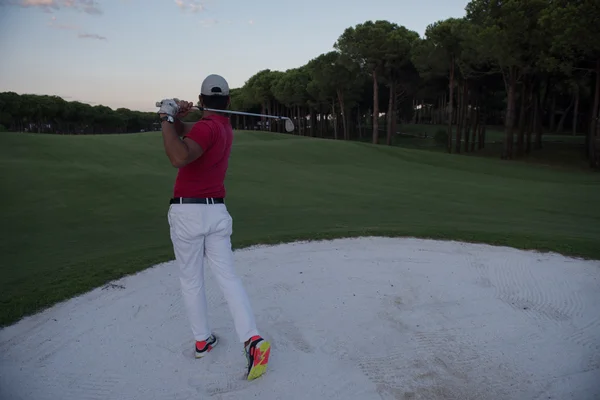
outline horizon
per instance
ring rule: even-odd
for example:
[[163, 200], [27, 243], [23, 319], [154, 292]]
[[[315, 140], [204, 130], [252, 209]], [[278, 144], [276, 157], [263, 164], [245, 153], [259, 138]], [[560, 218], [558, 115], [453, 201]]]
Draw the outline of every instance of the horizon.
[[[138, 111], [156, 111], [155, 102], [165, 98], [176, 97], [196, 103], [202, 79], [213, 72], [227, 78], [231, 88], [240, 88], [251, 76], [264, 69], [283, 71], [306, 64], [309, 60], [333, 49], [333, 45], [345, 29], [368, 20], [388, 20], [413, 30], [423, 37], [426, 26], [440, 19], [464, 16], [467, 0], [451, 0], [441, 3], [434, 0], [425, 0], [417, 7], [408, 7], [409, 1], [374, 0], [370, 5], [357, 1], [332, 0], [326, 4], [313, 0], [307, 0], [302, 7], [286, 7], [271, 0], [256, 4], [235, 0], [228, 5], [224, 0], [177, 0], [161, 2], [157, 0], [0, 0], [0, 48], [6, 56], [0, 68], [0, 92], [12, 91], [21, 94], [56, 95], [68, 101], [78, 101], [93, 105], [101, 104], [114, 109], [122, 107]], [[214, 41], [214, 50], [207, 49], [210, 40]], [[196, 42], [199, 51], [193, 50]]]

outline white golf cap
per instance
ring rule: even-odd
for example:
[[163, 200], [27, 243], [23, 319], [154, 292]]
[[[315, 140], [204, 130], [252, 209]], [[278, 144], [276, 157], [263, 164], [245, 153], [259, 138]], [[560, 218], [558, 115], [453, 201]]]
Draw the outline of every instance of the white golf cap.
[[202, 84], [201, 89], [201, 94], [208, 96], [225, 96], [229, 95], [229, 86], [226, 80], [222, 76], [214, 74], [211, 74], [205, 78]]

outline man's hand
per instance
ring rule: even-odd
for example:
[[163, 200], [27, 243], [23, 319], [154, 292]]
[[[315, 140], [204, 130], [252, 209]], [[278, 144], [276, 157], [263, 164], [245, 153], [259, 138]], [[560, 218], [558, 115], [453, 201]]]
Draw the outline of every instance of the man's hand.
[[181, 100], [175, 99], [177, 101], [178, 109], [178, 113], [176, 114], [176, 118], [182, 118], [186, 116], [191, 110], [191, 108], [195, 105], [191, 102], [189, 102]]

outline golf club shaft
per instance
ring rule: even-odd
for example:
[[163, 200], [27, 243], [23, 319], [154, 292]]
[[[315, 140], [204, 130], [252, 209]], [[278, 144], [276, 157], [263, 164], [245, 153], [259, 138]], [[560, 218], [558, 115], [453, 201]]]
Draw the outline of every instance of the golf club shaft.
[[208, 111], [227, 113], [234, 114], [252, 116], [262, 117], [269, 118], [284, 120], [289, 119], [288, 117], [277, 116], [262, 114], [258, 114], [238, 111], [224, 110], [201, 107], [193, 106], [192, 109], [203, 111], [203, 110]]
[[[191, 109], [202, 111], [208, 111], [220, 113], [226, 113], [231, 114], [253, 116], [258, 117], [269, 118], [278, 120], [285, 121], [285, 128], [287, 132], [291, 132], [295, 130], [295, 127], [292, 120], [288, 117], [280, 116], [276, 116], [270, 115], [245, 112], [238, 111], [224, 110], [196, 106], [192, 106]], [[161, 107], [161, 102], [156, 102], [156, 107]]]

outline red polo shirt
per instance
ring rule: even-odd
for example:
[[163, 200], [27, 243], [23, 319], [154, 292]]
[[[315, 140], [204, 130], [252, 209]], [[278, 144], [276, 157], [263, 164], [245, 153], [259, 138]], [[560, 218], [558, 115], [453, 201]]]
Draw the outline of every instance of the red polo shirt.
[[232, 128], [228, 117], [219, 115], [212, 115], [198, 121], [185, 137], [192, 139], [201, 146], [203, 153], [199, 158], [179, 169], [177, 175], [174, 187], [174, 197], [184, 197], [205, 198], [209, 197], [224, 198], [226, 194], [224, 183], [233, 139]]

